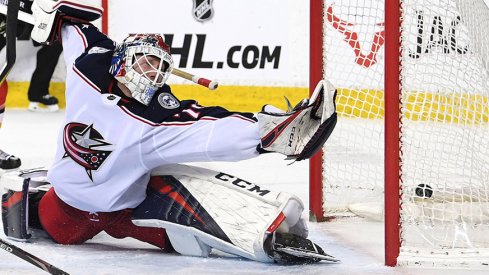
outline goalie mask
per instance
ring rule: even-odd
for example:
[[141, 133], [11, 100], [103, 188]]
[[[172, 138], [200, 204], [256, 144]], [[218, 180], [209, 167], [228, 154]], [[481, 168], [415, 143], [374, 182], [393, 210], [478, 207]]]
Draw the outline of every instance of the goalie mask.
[[157, 34], [134, 34], [129, 36], [120, 44], [116, 46], [109, 71], [115, 78], [129, 89], [133, 98], [145, 105], [148, 105], [157, 90], [163, 86], [168, 78], [173, 68], [173, 60], [170, 54], [170, 48], [164, 41], [161, 35]]

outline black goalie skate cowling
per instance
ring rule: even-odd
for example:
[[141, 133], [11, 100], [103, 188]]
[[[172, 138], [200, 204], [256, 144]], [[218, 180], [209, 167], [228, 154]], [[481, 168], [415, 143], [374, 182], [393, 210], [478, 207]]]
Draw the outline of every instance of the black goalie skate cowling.
[[289, 233], [279, 233], [275, 232], [268, 236], [264, 243], [264, 250], [274, 261], [280, 264], [303, 264], [316, 263], [321, 261], [334, 262], [339, 262], [340, 260], [324, 252], [323, 249], [308, 239]]
[[1, 150], [0, 151], [0, 168], [3, 169], [13, 169], [17, 168], [21, 166], [21, 160], [13, 155], [7, 153]]

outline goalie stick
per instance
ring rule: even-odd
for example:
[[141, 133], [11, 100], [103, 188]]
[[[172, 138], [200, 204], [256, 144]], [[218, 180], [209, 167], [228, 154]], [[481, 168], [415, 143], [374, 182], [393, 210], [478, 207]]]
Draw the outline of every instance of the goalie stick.
[[[0, 238], [0, 248], [26, 261], [47, 272], [51, 274], [59, 275], [70, 274], [56, 267], [37, 257], [7, 242]], [[11, 0], [8, 2], [13, 1]]]
[[[217, 89], [218, 85], [216, 81], [209, 80], [209, 79], [194, 75], [173, 67], [172, 74], [185, 79], [202, 86], [206, 87], [211, 90]], [[15, 16], [15, 21], [20, 20], [26, 23], [33, 25], [34, 23], [34, 19], [32, 15], [18, 10], [18, 7], [17, 10], [18, 16]], [[6, 5], [0, 5], [0, 13], [4, 14], [8, 14]], [[15, 60], [15, 45], [13, 48], [14, 52], [13, 51], [13, 56], [12, 67]], [[16, 30], [12, 34], [15, 44], [15, 38]], [[18, 3], [18, 0], [14, 1]], [[10, 63], [8, 61], [6, 65]], [[7, 50], [9, 48], [7, 45]], [[3, 82], [3, 78], [1, 78]], [[11, 70], [11, 65], [10, 68]]]
[[210, 90], [214, 90], [217, 89], [218, 85], [217, 81], [212, 81], [208, 79], [191, 74], [175, 68], [174, 67], [171, 73], [175, 75], [191, 81], [197, 84], [201, 85], [210, 89]]

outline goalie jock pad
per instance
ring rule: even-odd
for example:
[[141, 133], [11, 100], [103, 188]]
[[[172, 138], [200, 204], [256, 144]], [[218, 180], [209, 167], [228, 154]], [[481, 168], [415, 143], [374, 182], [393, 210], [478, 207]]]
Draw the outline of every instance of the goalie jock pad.
[[140, 226], [165, 228], [170, 241], [174, 249], [181, 254], [193, 256], [208, 256], [212, 248], [231, 254], [262, 262], [279, 261], [285, 257], [277, 257], [277, 253], [273, 249], [277, 245], [271, 242], [273, 234], [288, 234], [297, 238], [310, 241], [306, 239], [308, 232], [305, 220], [302, 217], [303, 205], [300, 199], [289, 194], [270, 191], [253, 183], [228, 174], [197, 167], [181, 165], [160, 166], [153, 172], [147, 191], [147, 197], [133, 212], [133, 223]]
[[52, 44], [57, 38], [62, 24], [64, 20], [83, 23], [91, 22], [101, 17], [104, 9], [101, 6], [101, 1], [97, 0], [79, 0], [75, 1], [65, 0], [34, 0], [32, 7], [32, 14], [34, 18], [34, 26], [31, 35], [32, 39], [37, 42], [43, 44]]
[[0, 180], [0, 184], [2, 192], [2, 218], [4, 233], [9, 239], [24, 241], [32, 237], [29, 228], [41, 229], [39, 218], [37, 212], [37, 206], [43, 195], [48, 191], [51, 186], [46, 181], [47, 170], [31, 169], [33, 170], [25, 170], [9, 172], [2, 175]]

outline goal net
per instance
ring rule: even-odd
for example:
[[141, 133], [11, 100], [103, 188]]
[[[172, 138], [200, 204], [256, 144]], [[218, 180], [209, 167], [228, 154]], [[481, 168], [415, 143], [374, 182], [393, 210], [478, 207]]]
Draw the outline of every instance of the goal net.
[[[391, 207], [399, 207], [400, 226], [399, 265], [458, 266], [474, 265], [482, 267], [489, 265], [489, 32], [489, 9], [484, 0], [401, 0], [399, 9], [394, 5], [386, 10], [384, 0], [324, 0], [322, 4], [322, 42], [323, 55], [322, 76], [338, 88], [337, 105], [338, 123], [323, 151], [323, 159], [321, 163], [322, 178], [319, 191], [311, 189], [311, 193], [322, 192], [322, 209], [326, 217], [358, 216], [380, 221], [384, 218], [384, 196], [399, 197], [399, 203]], [[395, 118], [399, 117], [398, 140], [393, 140], [398, 144], [397, 169], [399, 188], [392, 195], [384, 192], [385, 117], [384, 92], [385, 63], [390, 60], [399, 60], [399, 90], [399, 100], [388, 109]], [[398, 34], [386, 32], [384, 13], [400, 12]], [[388, 40], [401, 42], [397, 52], [387, 54], [384, 43]]]

